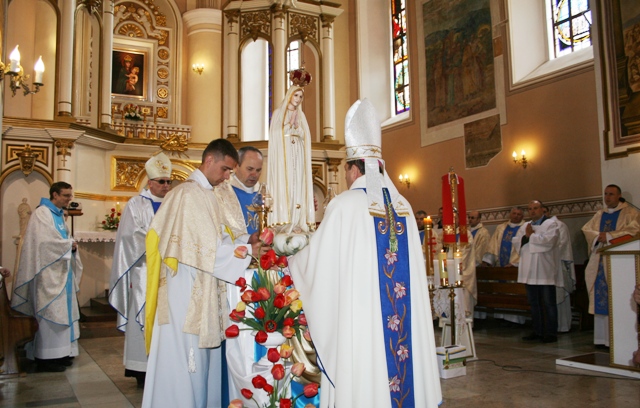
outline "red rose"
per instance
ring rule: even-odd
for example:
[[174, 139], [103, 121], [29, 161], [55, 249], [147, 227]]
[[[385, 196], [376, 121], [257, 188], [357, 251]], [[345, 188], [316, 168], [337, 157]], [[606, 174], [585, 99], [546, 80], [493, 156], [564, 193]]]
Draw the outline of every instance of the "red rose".
[[294, 324], [294, 319], [292, 318], [286, 318], [285, 320], [284, 318], [283, 325], [286, 326], [293, 326]]
[[239, 327], [236, 325], [231, 325], [225, 330], [225, 334], [227, 338], [233, 338], [238, 336], [239, 334]]
[[267, 340], [268, 336], [266, 332], [264, 331], [258, 331], [258, 332], [255, 336], [255, 341], [260, 344], [262, 344]]
[[102, 224], [106, 224], [106, 221], [102, 221]]
[[267, 386], [267, 382], [265, 378], [260, 375], [256, 375], [252, 380], [252, 385], [255, 387], [253, 388], [262, 389], [266, 384]]
[[254, 317], [258, 319], [262, 319], [264, 318], [266, 314], [263, 308], [262, 307], [258, 307], [254, 312]]
[[267, 353], [267, 357], [270, 362], [275, 363], [279, 361], [280, 359], [280, 354], [277, 348], [270, 348]]
[[241, 296], [242, 301], [243, 301], [246, 303], [251, 303], [252, 301], [252, 297], [254, 292], [251, 290], [246, 290]]
[[284, 307], [285, 305], [285, 296], [282, 294], [277, 294], [274, 300], [274, 306], [280, 309]]
[[111, 212], [114, 213], [116, 211], [115, 208], [111, 208]]
[[260, 287], [257, 292], [260, 296], [262, 301], [267, 300], [271, 297], [271, 295], [268, 289], [264, 287]]
[[261, 301], [262, 299], [261, 295], [256, 292], [252, 292], [251, 295], [251, 301], [255, 303]]
[[267, 320], [264, 325], [265, 329], [265, 331], [269, 333], [274, 332], [277, 330], [277, 323], [273, 320]]
[[284, 268], [288, 266], [288, 262], [287, 257], [283, 255], [283, 256], [278, 257], [276, 261], [276, 265], [281, 268]]
[[287, 287], [292, 285], [293, 284], [292, 279], [289, 275], [284, 275], [286, 276], [283, 276], [280, 282], [281, 283]]
[[241, 390], [241, 394], [242, 394], [244, 398], [249, 399], [251, 399], [253, 395], [253, 393], [251, 390], [244, 388]]
[[263, 270], [267, 270], [274, 266], [277, 259], [277, 256], [274, 250], [269, 250], [268, 252], [261, 256], [260, 261], [260, 265]]
[[292, 403], [291, 399], [287, 399], [284, 398], [280, 399], [280, 408], [290, 408], [292, 407]]
[[269, 384], [265, 384], [263, 388], [270, 396], [275, 388], [273, 386]]
[[314, 383], [310, 383], [306, 385], [305, 385], [303, 389], [303, 394], [304, 392], [305, 397], [310, 398], [316, 396], [318, 393], [318, 384]]
[[229, 316], [232, 321], [238, 322], [242, 321], [240, 320], [245, 317], [245, 311], [238, 311], [234, 309], [232, 311]]
[[240, 277], [235, 283], [235, 285], [240, 287], [243, 291], [245, 289], [247, 282], [246, 284], [246, 280], [244, 277]]
[[117, 216], [121, 216], [121, 213], [119, 212], [118, 211]]
[[281, 364], [275, 364], [272, 369], [271, 372], [275, 380], [279, 381], [280, 380], [285, 377], [285, 370], [283, 365]]
[[298, 321], [300, 325], [307, 325], [306, 315], [303, 313], [298, 316]]

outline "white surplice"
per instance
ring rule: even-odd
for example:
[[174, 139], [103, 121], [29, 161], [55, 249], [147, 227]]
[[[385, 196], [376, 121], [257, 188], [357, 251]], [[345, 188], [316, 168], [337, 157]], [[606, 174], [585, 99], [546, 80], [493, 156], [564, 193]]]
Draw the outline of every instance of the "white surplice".
[[[344, 192], [330, 202], [321, 225], [312, 237], [308, 246], [290, 259], [289, 264], [295, 286], [299, 291], [320, 364], [326, 371], [321, 384], [321, 408], [365, 407], [386, 408], [392, 406], [382, 323], [376, 239], [374, 220], [369, 213], [367, 196], [362, 189], [366, 187], [366, 176], [360, 176], [348, 191]], [[435, 342], [426, 275], [418, 229], [413, 216], [406, 218], [410, 273], [413, 374], [415, 407], [436, 407], [442, 400], [435, 350]], [[408, 214], [414, 214], [409, 207]], [[405, 204], [406, 199], [399, 197]]]
[[[222, 373], [222, 347], [200, 347], [203, 341], [200, 335], [185, 332], [189, 325], [195, 325], [188, 317], [195, 304], [197, 308], [208, 308], [211, 303], [215, 302], [220, 315], [203, 318], [198, 325], [201, 334], [210, 331], [214, 334], [212, 341], [225, 338], [222, 327], [228, 327], [228, 310], [225, 284], [216, 280], [232, 283], [242, 276], [250, 261], [250, 256], [245, 259], [234, 258], [233, 251], [240, 246], [246, 246], [251, 254], [251, 245], [246, 245], [249, 235], [237, 236], [234, 241], [224, 230], [224, 226], [219, 224], [224, 218], [224, 214], [216, 214], [224, 207], [224, 203], [218, 204], [211, 186], [200, 170], [195, 170], [189, 178], [198, 184], [189, 181], [168, 193], [150, 228], [161, 236], [170, 233], [171, 239], [161, 239], [165, 246], [169, 240], [166, 251], [175, 255], [166, 255], [164, 247], [159, 251], [165, 263], [169, 257], [178, 260], [176, 272], [164, 263], [160, 272], [161, 292], [165, 286], [167, 305], [158, 304], [158, 311], [155, 315], [142, 406], [150, 408], [201, 407], [221, 407]], [[197, 286], [203, 275], [215, 277], [212, 299], [203, 299], [202, 287]], [[179, 225], [189, 220], [208, 221], [195, 225]], [[155, 231], [154, 225], [166, 226], [170, 231]], [[206, 258], [215, 246], [214, 259]], [[204, 224], [218, 226], [209, 231]], [[201, 265], [203, 269], [190, 265], [185, 262]], [[180, 236], [179, 231], [185, 233], [186, 241]], [[196, 200], [186, 197], [192, 194], [197, 196]], [[195, 316], [203, 316], [199, 309]]]
[[126, 369], [142, 372], [146, 371], [147, 361], [143, 330], [145, 321], [144, 308], [146, 292], [147, 276], [145, 239], [149, 226], [154, 215], [152, 200], [157, 202], [163, 200], [151, 194], [146, 188], [140, 195], [130, 199], [122, 212], [119, 227], [117, 232], [111, 271], [109, 302], [118, 313], [117, 328], [125, 333], [125, 346], [123, 360]]
[[[62, 210], [56, 210], [59, 215], [55, 218], [50, 208], [42, 204], [45, 200], [51, 205], [49, 200], [43, 199], [30, 218], [24, 238], [19, 269], [16, 273], [14, 292], [11, 302], [12, 308], [30, 316], [34, 316], [38, 323], [38, 330], [33, 341], [25, 346], [28, 358], [51, 359], [78, 355], [79, 322], [79, 312], [76, 293], [78, 290], [82, 272], [82, 264], [78, 253], [72, 251], [73, 238], [67, 238], [70, 234], [62, 218]], [[66, 236], [62, 236], [54, 222], [60, 222]]]

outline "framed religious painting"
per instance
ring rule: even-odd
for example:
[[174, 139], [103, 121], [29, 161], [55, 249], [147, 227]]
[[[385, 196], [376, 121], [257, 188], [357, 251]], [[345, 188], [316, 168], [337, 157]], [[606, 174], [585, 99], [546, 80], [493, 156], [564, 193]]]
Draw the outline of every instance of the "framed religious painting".
[[118, 49], [114, 48], [112, 58], [112, 79], [111, 92], [113, 96], [133, 98], [136, 99], [146, 99], [147, 85], [146, 71], [147, 59], [147, 53], [143, 52], [124, 49]]
[[603, 130], [605, 153], [605, 159], [609, 160], [626, 156], [631, 153], [640, 152], [640, 7], [637, 0], [597, 1], [599, 33], [597, 45], [598, 61], [600, 65], [602, 98], [604, 106], [604, 117]]
[[[506, 123], [504, 93], [497, 90], [504, 89], [503, 76], [503, 57], [500, 49], [495, 50], [493, 28], [501, 20], [499, 16], [500, 4], [499, 0], [470, 0], [462, 1], [440, 0], [421, 0], [415, 3], [418, 26], [419, 50], [418, 55], [419, 65], [420, 115], [421, 122], [422, 146], [438, 143], [446, 140], [468, 136], [465, 126], [471, 123], [489, 118], [498, 118], [497, 137], [500, 144], [500, 125]], [[487, 152], [472, 152], [475, 156]]]

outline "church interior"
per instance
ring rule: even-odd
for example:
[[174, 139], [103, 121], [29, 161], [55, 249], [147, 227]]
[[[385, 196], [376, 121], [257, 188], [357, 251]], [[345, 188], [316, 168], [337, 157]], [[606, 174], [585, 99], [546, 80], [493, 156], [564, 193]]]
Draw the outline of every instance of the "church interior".
[[[21, 231], [20, 205], [27, 203], [33, 210], [55, 181], [71, 183], [77, 205], [68, 222], [85, 266], [78, 299], [82, 309], [107, 291], [116, 232], [102, 227], [112, 209], [118, 211], [146, 185], [145, 161], [160, 150], [172, 158], [172, 179], [183, 182], [199, 165], [202, 152], [211, 139], [226, 138], [237, 148], [253, 145], [263, 152], [267, 169], [270, 115], [290, 87], [289, 71], [304, 70], [313, 79], [305, 86], [303, 108], [311, 130], [314, 195], [319, 204], [315, 219], [321, 223], [325, 202], [346, 189], [344, 166], [344, 125], [346, 112], [356, 100], [368, 98], [376, 108], [382, 128], [382, 153], [386, 170], [414, 211], [423, 210], [434, 219], [442, 205], [441, 178], [452, 169], [465, 180], [467, 210], [478, 210], [489, 232], [508, 219], [510, 209], [539, 199], [569, 227], [575, 266], [587, 264], [589, 250], [581, 228], [603, 206], [602, 193], [609, 183], [620, 186], [627, 203], [636, 204], [640, 188], [634, 175], [640, 168], [640, 8], [634, 0], [472, 0], [3, 0], [0, 12], [1, 108], [0, 207], [0, 265], [15, 271], [18, 267], [17, 244]], [[490, 319], [474, 328], [478, 360], [468, 363], [466, 376], [441, 381], [445, 406], [552, 406], [636, 406], [640, 392], [632, 379], [555, 366], [555, 359], [594, 351], [589, 328], [578, 315], [570, 332], [551, 345], [522, 344], [520, 338], [527, 330]], [[0, 406], [108, 407], [140, 406], [143, 392], [122, 375], [122, 338], [105, 323], [86, 330], [77, 364], [65, 373], [30, 373], [16, 377], [0, 376]], [[567, 46], [552, 10], [565, 2], [587, 4], [584, 33], [573, 23]], [[11, 294], [11, 279], [5, 280], [6, 292]]]

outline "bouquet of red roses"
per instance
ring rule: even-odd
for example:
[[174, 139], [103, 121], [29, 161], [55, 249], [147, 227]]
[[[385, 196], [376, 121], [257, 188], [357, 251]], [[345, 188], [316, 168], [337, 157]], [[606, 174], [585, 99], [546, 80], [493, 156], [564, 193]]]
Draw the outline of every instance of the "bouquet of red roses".
[[[288, 266], [286, 256], [278, 256], [272, 248], [260, 257], [258, 268], [249, 286], [245, 278], [240, 278], [235, 284], [239, 287], [242, 294], [241, 300], [230, 314], [230, 319], [235, 322], [243, 323], [252, 330], [256, 331], [255, 340], [262, 345], [267, 339], [269, 333], [278, 332], [289, 339], [295, 335], [299, 338], [306, 328], [306, 317], [301, 313], [302, 307], [302, 302], [299, 298], [299, 292], [293, 288], [289, 288], [293, 283], [291, 277], [284, 274], [283, 269]], [[261, 233], [260, 238], [265, 245], [270, 245], [273, 240], [273, 231], [267, 228]], [[228, 338], [237, 337], [241, 328], [234, 324], [226, 329], [225, 333]], [[244, 258], [248, 255], [245, 247], [241, 247], [234, 252], [237, 257]]]
[[[306, 369], [303, 363], [296, 363], [291, 366], [290, 375], [287, 375], [284, 365], [280, 363], [280, 358], [286, 359], [292, 356], [292, 348], [284, 344], [279, 352], [277, 348], [270, 348], [267, 353], [269, 361], [274, 364], [271, 370], [274, 380], [273, 384], [269, 384], [267, 380], [261, 375], [256, 375], [252, 380], [252, 384], [255, 390], [263, 390], [269, 397], [269, 402], [263, 405], [266, 408], [292, 408], [295, 404], [296, 400], [303, 395], [308, 398], [312, 398], [318, 394], [318, 384], [314, 383], [306, 384], [303, 389], [303, 393], [293, 398], [287, 396], [290, 383], [294, 377], [300, 377]], [[259, 402], [254, 397], [254, 391], [244, 388], [240, 391], [244, 398], [253, 400], [258, 406]], [[230, 402], [229, 408], [244, 408], [242, 400], [236, 399]], [[307, 404], [306, 408], [308, 407], [313, 408], [314, 404]], [[284, 379], [283, 385], [278, 383]]]

